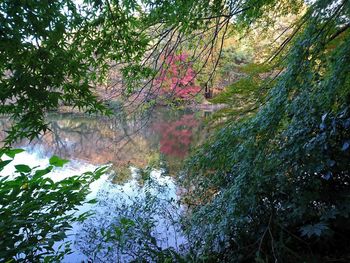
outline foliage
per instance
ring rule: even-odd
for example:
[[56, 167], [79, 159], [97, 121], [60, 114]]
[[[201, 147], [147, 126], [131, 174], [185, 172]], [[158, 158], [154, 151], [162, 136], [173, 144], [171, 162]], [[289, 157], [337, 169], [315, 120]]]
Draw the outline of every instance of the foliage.
[[[61, 167], [66, 161], [55, 156], [50, 159], [51, 165], [43, 169], [38, 167], [33, 167], [23, 164], [15, 165], [15, 173], [10, 176], [0, 176], [0, 261], [5, 262], [59, 262], [70, 250], [70, 244], [64, 241], [67, 236], [66, 232], [72, 228], [72, 223], [78, 221], [82, 221], [89, 215], [88, 211], [79, 215], [73, 212], [81, 205], [86, 202], [85, 198], [89, 192], [89, 184], [101, 176], [104, 172], [106, 168], [101, 168], [97, 169], [93, 172], [87, 172], [78, 176], [71, 176], [62, 180], [54, 181], [49, 176], [50, 172], [56, 167]], [[23, 151], [19, 149], [2, 149], [1, 154], [3, 159], [7, 155], [6, 160], [1, 160], [0, 164], [1, 170], [12, 161], [15, 155]], [[59, 248], [53, 248], [56, 244], [60, 244]]]
[[232, 122], [248, 116], [256, 111], [265, 101], [266, 95], [268, 91], [274, 84], [274, 71], [271, 66], [264, 64], [253, 64], [242, 65], [238, 71], [240, 75], [238, 80], [235, 81], [229, 85], [220, 93], [210, 100], [210, 102], [215, 103], [225, 104], [225, 107], [215, 112], [211, 118], [213, 120], [224, 117], [228, 118]]
[[178, 55], [169, 55], [165, 60], [161, 70], [155, 80], [155, 82], [158, 87], [160, 93], [169, 97], [174, 97], [179, 98], [183, 100], [187, 100], [191, 99], [200, 92], [201, 88], [195, 85], [196, 73], [193, 68], [192, 64], [188, 60], [188, 56], [186, 53], [182, 53]]
[[[98, 1], [86, 0], [79, 6], [73, 0], [49, 1], [19, 1], [7, 0], [0, 3], [1, 40], [0, 49], [1, 58], [0, 63], [1, 79], [0, 86], [1, 114], [8, 115], [15, 120], [7, 139], [8, 144], [25, 137], [32, 139], [42, 132], [46, 131], [48, 127], [44, 117], [47, 111], [55, 110], [63, 103], [91, 113], [109, 113], [109, 109], [94, 95], [93, 88], [106, 80], [108, 71], [112, 65], [121, 65], [125, 94], [141, 93], [148, 86], [146, 101], [154, 90], [154, 85], [148, 85], [160, 70], [158, 60], [161, 55], [166, 57], [183, 52], [184, 46], [193, 53], [191, 58], [204, 67], [210, 60], [214, 65], [218, 64], [213, 59], [213, 49], [220, 45], [219, 40], [224, 38], [230, 19], [234, 18], [246, 27], [253, 21], [254, 15], [261, 19], [260, 6], [264, 9], [280, 2], [276, 0], [262, 1], [223, 1], [193, 0], [172, 2], [168, 1], [148, 0]], [[291, 9], [296, 12], [301, 1], [284, 0], [275, 11], [275, 16], [283, 14]], [[208, 81], [212, 78], [212, 73], [207, 77]], [[187, 96], [186, 92], [180, 96]]]
[[253, 50], [247, 50], [243, 48], [245, 46], [235, 43], [231, 45], [233, 46], [229, 46], [222, 49], [221, 59], [220, 59], [217, 70], [217, 75], [218, 81], [223, 82], [230, 84], [241, 77], [242, 74], [240, 68], [243, 66], [253, 62]]
[[[349, 14], [350, 7], [348, 1], [329, 1], [319, 0], [307, 6], [307, 11], [298, 23], [292, 38], [288, 40], [289, 46], [285, 46], [279, 60], [284, 69], [269, 88], [265, 99], [256, 112], [239, 121], [226, 123], [209, 142], [199, 149], [187, 165], [191, 175], [186, 178], [193, 189], [192, 196], [199, 204], [188, 219], [187, 231], [198, 259], [205, 258], [210, 261], [257, 262], [296, 262], [349, 261], [348, 245], [349, 241], [349, 195], [350, 191], [349, 162], [350, 113], [349, 109], [350, 95], [350, 53]], [[266, 8], [276, 1], [246, 1], [256, 3], [253, 13], [246, 14], [248, 18], [264, 14]]]
[[[114, 9], [111, 14], [109, 5], [101, 6], [98, 1], [85, 4], [80, 10], [73, 0], [51, 1], [1, 1], [0, 8], [1, 39], [0, 50], [1, 57], [0, 64], [1, 77], [0, 88], [0, 96], [1, 104], [0, 113], [9, 115], [16, 121], [9, 132], [7, 142], [11, 143], [17, 139], [26, 138], [34, 139], [39, 133], [47, 131], [47, 124], [44, 117], [47, 111], [56, 110], [58, 106], [64, 104], [72, 106], [90, 113], [110, 113], [107, 107], [101, 103], [93, 92], [93, 88], [104, 80], [112, 57], [116, 61], [124, 60], [123, 62], [133, 61], [137, 63], [145, 49], [145, 41], [143, 37], [136, 33], [134, 28], [138, 26], [137, 18], [130, 16], [127, 9]], [[114, 21], [114, 17], [118, 17], [118, 21]]]
[[[301, 261], [350, 260], [346, 245], [349, 241], [349, 120], [350, 68], [349, 1], [327, 0], [306, 1], [282, 0], [198, 0], [160, 0], [87, 1], [80, 12], [72, 1], [66, 0], [51, 2], [30, 0], [26, 1], [2, 1], [0, 5], [1, 36], [0, 55], [1, 82], [0, 86], [1, 114], [9, 114], [16, 120], [7, 142], [23, 137], [33, 138], [46, 128], [44, 113], [65, 103], [94, 112], [107, 112], [106, 108], [99, 103], [90, 88], [104, 79], [111, 62], [122, 64], [126, 93], [140, 92], [144, 83], [146, 87], [157, 74], [158, 58], [163, 54], [167, 57], [182, 48], [179, 43], [185, 42], [193, 57], [201, 58], [201, 54], [206, 54], [203, 64], [211, 61], [215, 70], [217, 64], [212, 53], [218, 46], [219, 52], [229, 24], [234, 22], [237, 29], [243, 31], [257, 25], [267, 27], [274, 24], [277, 16], [297, 13], [305, 7], [306, 13], [290, 27], [292, 31], [269, 61], [278, 62], [282, 72], [266, 87], [254, 75], [234, 84], [232, 90], [245, 93], [250, 86], [254, 95], [254, 110], [249, 110], [251, 114], [227, 123], [209, 142], [199, 149], [189, 165], [190, 181], [197, 206], [189, 216], [187, 230], [193, 245], [192, 250], [197, 260], [218, 261], [296, 262]], [[21, 174], [32, 173], [29, 166], [17, 166]], [[22, 179], [31, 182], [36, 174]], [[205, 32], [210, 32], [211, 36], [201, 37]], [[127, 219], [123, 225], [132, 226]], [[213, 79], [211, 72], [206, 80]], [[20, 181], [16, 187], [22, 189]], [[42, 202], [38, 198], [31, 202]], [[237, 93], [229, 92], [226, 97]], [[19, 200], [27, 195], [19, 195]]]
[[79, 13], [73, 1], [64, 0], [55, 2], [43, 1], [2, 1], [0, 5], [1, 42], [0, 47], [1, 58], [0, 63], [1, 79], [0, 86], [1, 114], [9, 114], [16, 122], [10, 131], [7, 141], [12, 142], [18, 138], [28, 137], [32, 139], [39, 133], [47, 129], [44, 118], [45, 112], [55, 109], [62, 103], [69, 104], [81, 109], [85, 108], [88, 112], [106, 112], [106, 108], [102, 104], [98, 103], [96, 98], [90, 90], [91, 79], [88, 75], [90, 65], [86, 63], [86, 50], [78, 49], [72, 45], [72, 32], [78, 32], [83, 19]]

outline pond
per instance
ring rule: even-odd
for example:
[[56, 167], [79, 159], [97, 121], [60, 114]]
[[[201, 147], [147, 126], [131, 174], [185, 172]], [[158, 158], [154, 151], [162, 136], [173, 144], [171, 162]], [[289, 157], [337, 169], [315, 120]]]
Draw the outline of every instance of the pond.
[[[149, 117], [126, 119], [119, 116], [111, 118], [91, 117], [75, 114], [52, 114], [48, 116], [51, 132], [30, 143], [25, 141], [14, 146], [27, 150], [17, 155], [12, 165], [5, 168], [0, 174], [11, 174], [14, 164], [25, 163], [34, 166], [39, 165], [44, 167], [48, 165], [48, 159], [54, 154], [71, 161], [64, 167], [56, 169], [52, 175], [52, 180], [60, 180], [65, 177], [93, 170], [98, 166], [106, 165], [110, 167], [109, 172], [91, 185], [91, 192], [87, 199], [95, 198], [97, 202], [80, 207], [78, 213], [90, 211], [94, 214], [84, 222], [75, 224], [67, 239], [71, 244], [72, 253], [66, 256], [63, 262], [127, 262], [137, 257], [152, 258], [150, 254], [164, 249], [180, 251], [186, 248], [186, 239], [182, 232], [178, 219], [185, 209], [179, 201], [182, 189], [176, 185], [183, 161], [189, 153], [191, 148], [203, 140], [203, 125], [203, 120], [209, 112], [189, 110], [170, 110], [164, 107], [156, 109]], [[6, 130], [8, 121], [1, 119], [2, 130]]]

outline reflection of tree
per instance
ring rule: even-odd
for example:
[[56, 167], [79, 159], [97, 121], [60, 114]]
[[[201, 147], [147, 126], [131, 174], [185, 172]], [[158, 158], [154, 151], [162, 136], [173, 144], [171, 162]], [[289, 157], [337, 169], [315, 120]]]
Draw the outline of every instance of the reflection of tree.
[[[142, 168], [152, 163], [154, 164], [160, 161], [159, 144], [161, 145], [160, 152], [168, 156], [175, 156], [180, 158], [184, 158], [188, 151], [192, 138], [193, 129], [200, 123], [194, 117], [192, 112], [171, 111], [161, 108], [154, 112], [150, 121], [151, 125], [140, 129], [142, 123], [138, 118], [125, 120], [118, 117], [109, 118], [95, 117], [88, 117], [83, 115], [63, 114], [50, 114], [47, 119], [51, 123], [50, 127], [51, 131], [31, 143], [28, 151], [40, 149], [41, 154], [48, 156], [54, 154], [58, 155], [65, 159], [84, 160], [97, 165], [111, 162], [118, 175], [117, 181], [129, 180], [129, 175], [127, 168], [131, 165]], [[9, 123], [6, 119], [0, 119], [2, 130], [6, 130]], [[28, 141], [23, 141], [13, 147], [23, 147], [28, 145]], [[167, 162], [178, 162], [178, 159], [171, 158], [163, 160]], [[2, 138], [6, 137], [3, 133]], [[174, 169], [170, 169], [172, 173]]]
[[199, 121], [194, 117], [194, 114], [187, 114], [182, 116], [179, 120], [174, 121], [170, 121], [159, 123], [154, 124], [154, 128], [160, 135], [160, 150], [163, 154], [176, 157], [183, 158], [188, 154], [189, 148], [192, 141], [193, 134], [193, 130], [199, 125]]
[[81, 225], [79, 231], [76, 236], [75, 246], [86, 256], [95, 262], [129, 262], [133, 259], [141, 260], [147, 260], [141, 262], [164, 262], [156, 254], [165, 250], [179, 250], [179, 245], [184, 242], [179, 223], [179, 206], [175, 203], [174, 195], [175, 187], [173, 183], [166, 179], [160, 184], [157, 182], [158, 178], [154, 178], [148, 180], [142, 188], [137, 183], [133, 181], [122, 187], [119, 187], [106, 182], [97, 195], [98, 202], [94, 208], [95, 214]]
[[[141, 126], [140, 121], [136, 120], [130, 120], [126, 123], [116, 117], [112, 118], [96, 118], [78, 115], [57, 114], [53, 114], [48, 116], [50, 123], [50, 132], [31, 142], [29, 151], [41, 149], [42, 153], [48, 155], [55, 154], [67, 159], [85, 160], [93, 164], [102, 164], [110, 162], [116, 167], [127, 166], [132, 163], [138, 166], [145, 166], [147, 163], [147, 155], [151, 152], [156, 150], [156, 148], [150, 150], [149, 139], [147, 135], [148, 131], [143, 130], [136, 134], [132, 134]], [[21, 147], [28, 145], [28, 141], [24, 141], [14, 146]], [[6, 127], [3, 124], [2, 128]]]

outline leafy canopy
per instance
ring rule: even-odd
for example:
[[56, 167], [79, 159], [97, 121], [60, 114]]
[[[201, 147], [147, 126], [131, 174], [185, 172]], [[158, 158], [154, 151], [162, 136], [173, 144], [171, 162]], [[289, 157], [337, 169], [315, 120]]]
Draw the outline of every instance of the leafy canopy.
[[[13, 120], [13, 125], [8, 134], [7, 143], [26, 137], [33, 139], [40, 133], [46, 131], [48, 127], [44, 117], [46, 112], [57, 109], [62, 104], [69, 105], [90, 113], [110, 113], [108, 109], [96, 96], [93, 90], [99, 84], [105, 80], [111, 65], [122, 65], [124, 88], [127, 94], [137, 91], [146, 79], [154, 78], [159, 68], [158, 59], [162, 53], [165, 59], [170, 55], [186, 47], [194, 52], [191, 59], [199, 61], [203, 58], [202, 67], [209, 62], [215, 47], [220, 45], [230, 21], [234, 20], [245, 27], [263, 16], [263, 9], [272, 8], [279, 14], [291, 11], [297, 11], [302, 1], [258, 1], [254, 0], [238, 1], [209, 0], [167, 1], [149, 0], [97, 1], [87, 0], [79, 6], [73, 0], [48, 1], [22, 0], [5, 0], [0, 2], [0, 70], [1, 74], [0, 91], [0, 114], [9, 115]], [[152, 92], [152, 81], [149, 90]], [[208, 79], [213, 78], [210, 73]]]
[[[192, 239], [196, 253], [199, 258], [209, 258], [223, 260], [269, 262], [281, 261], [285, 262], [337, 260], [348, 260], [349, 256], [346, 247], [350, 230], [348, 222], [350, 210], [349, 202], [350, 184], [349, 166], [350, 110], [350, 35], [349, 31], [350, 7], [349, 1], [326, 1], [320, 0], [308, 5], [306, 13], [298, 22], [283, 48], [275, 59], [283, 70], [269, 83], [273, 85], [249, 85], [246, 90], [240, 90], [243, 80], [235, 83], [231, 95], [236, 96], [252, 88], [258, 92], [262, 88], [267, 88], [267, 94], [258, 100], [256, 111], [239, 120], [235, 118], [224, 125], [210, 141], [198, 150], [189, 163], [188, 168], [191, 175], [187, 178], [190, 185], [195, 185], [192, 198], [202, 205], [197, 206], [188, 222], [188, 232]], [[265, 14], [267, 7], [275, 1], [249, 1], [266, 5], [256, 5], [256, 14]], [[253, 14], [249, 11], [246, 18]], [[235, 116], [237, 110], [230, 113]]]

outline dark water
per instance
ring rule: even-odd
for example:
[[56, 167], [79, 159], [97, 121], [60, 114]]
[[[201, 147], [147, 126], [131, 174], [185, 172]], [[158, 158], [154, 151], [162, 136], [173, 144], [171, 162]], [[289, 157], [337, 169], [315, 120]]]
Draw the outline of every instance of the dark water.
[[[67, 240], [71, 242], [71, 248], [73, 253], [65, 258], [64, 262], [85, 262], [89, 259], [95, 262], [127, 262], [138, 257], [150, 258], [148, 250], [157, 251], [170, 248], [180, 252], [186, 245], [186, 239], [178, 222], [179, 217], [184, 209], [178, 201], [181, 190], [177, 185], [177, 175], [180, 170], [184, 159], [189, 153], [191, 148], [203, 139], [203, 124], [204, 112], [188, 110], [174, 111], [164, 108], [159, 108], [150, 116], [144, 116], [140, 118], [127, 119], [119, 117], [109, 118], [93, 117], [71, 114], [52, 114], [48, 116], [52, 132], [45, 135], [32, 143], [24, 142], [15, 145], [27, 151], [16, 156], [13, 164], [22, 163], [44, 166], [48, 165], [48, 158], [54, 154], [72, 161], [62, 169], [58, 169], [51, 175], [54, 180], [59, 180], [67, 176], [91, 170], [101, 165], [110, 165], [109, 173], [91, 185], [91, 193], [87, 198], [97, 198], [97, 203], [80, 207], [78, 213], [92, 210], [95, 214], [83, 223], [75, 224]], [[8, 166], [1, 174], [9, 174], [14, 169]], [[1, 120], [3, 129], [8, 125], [7, 120]]]

